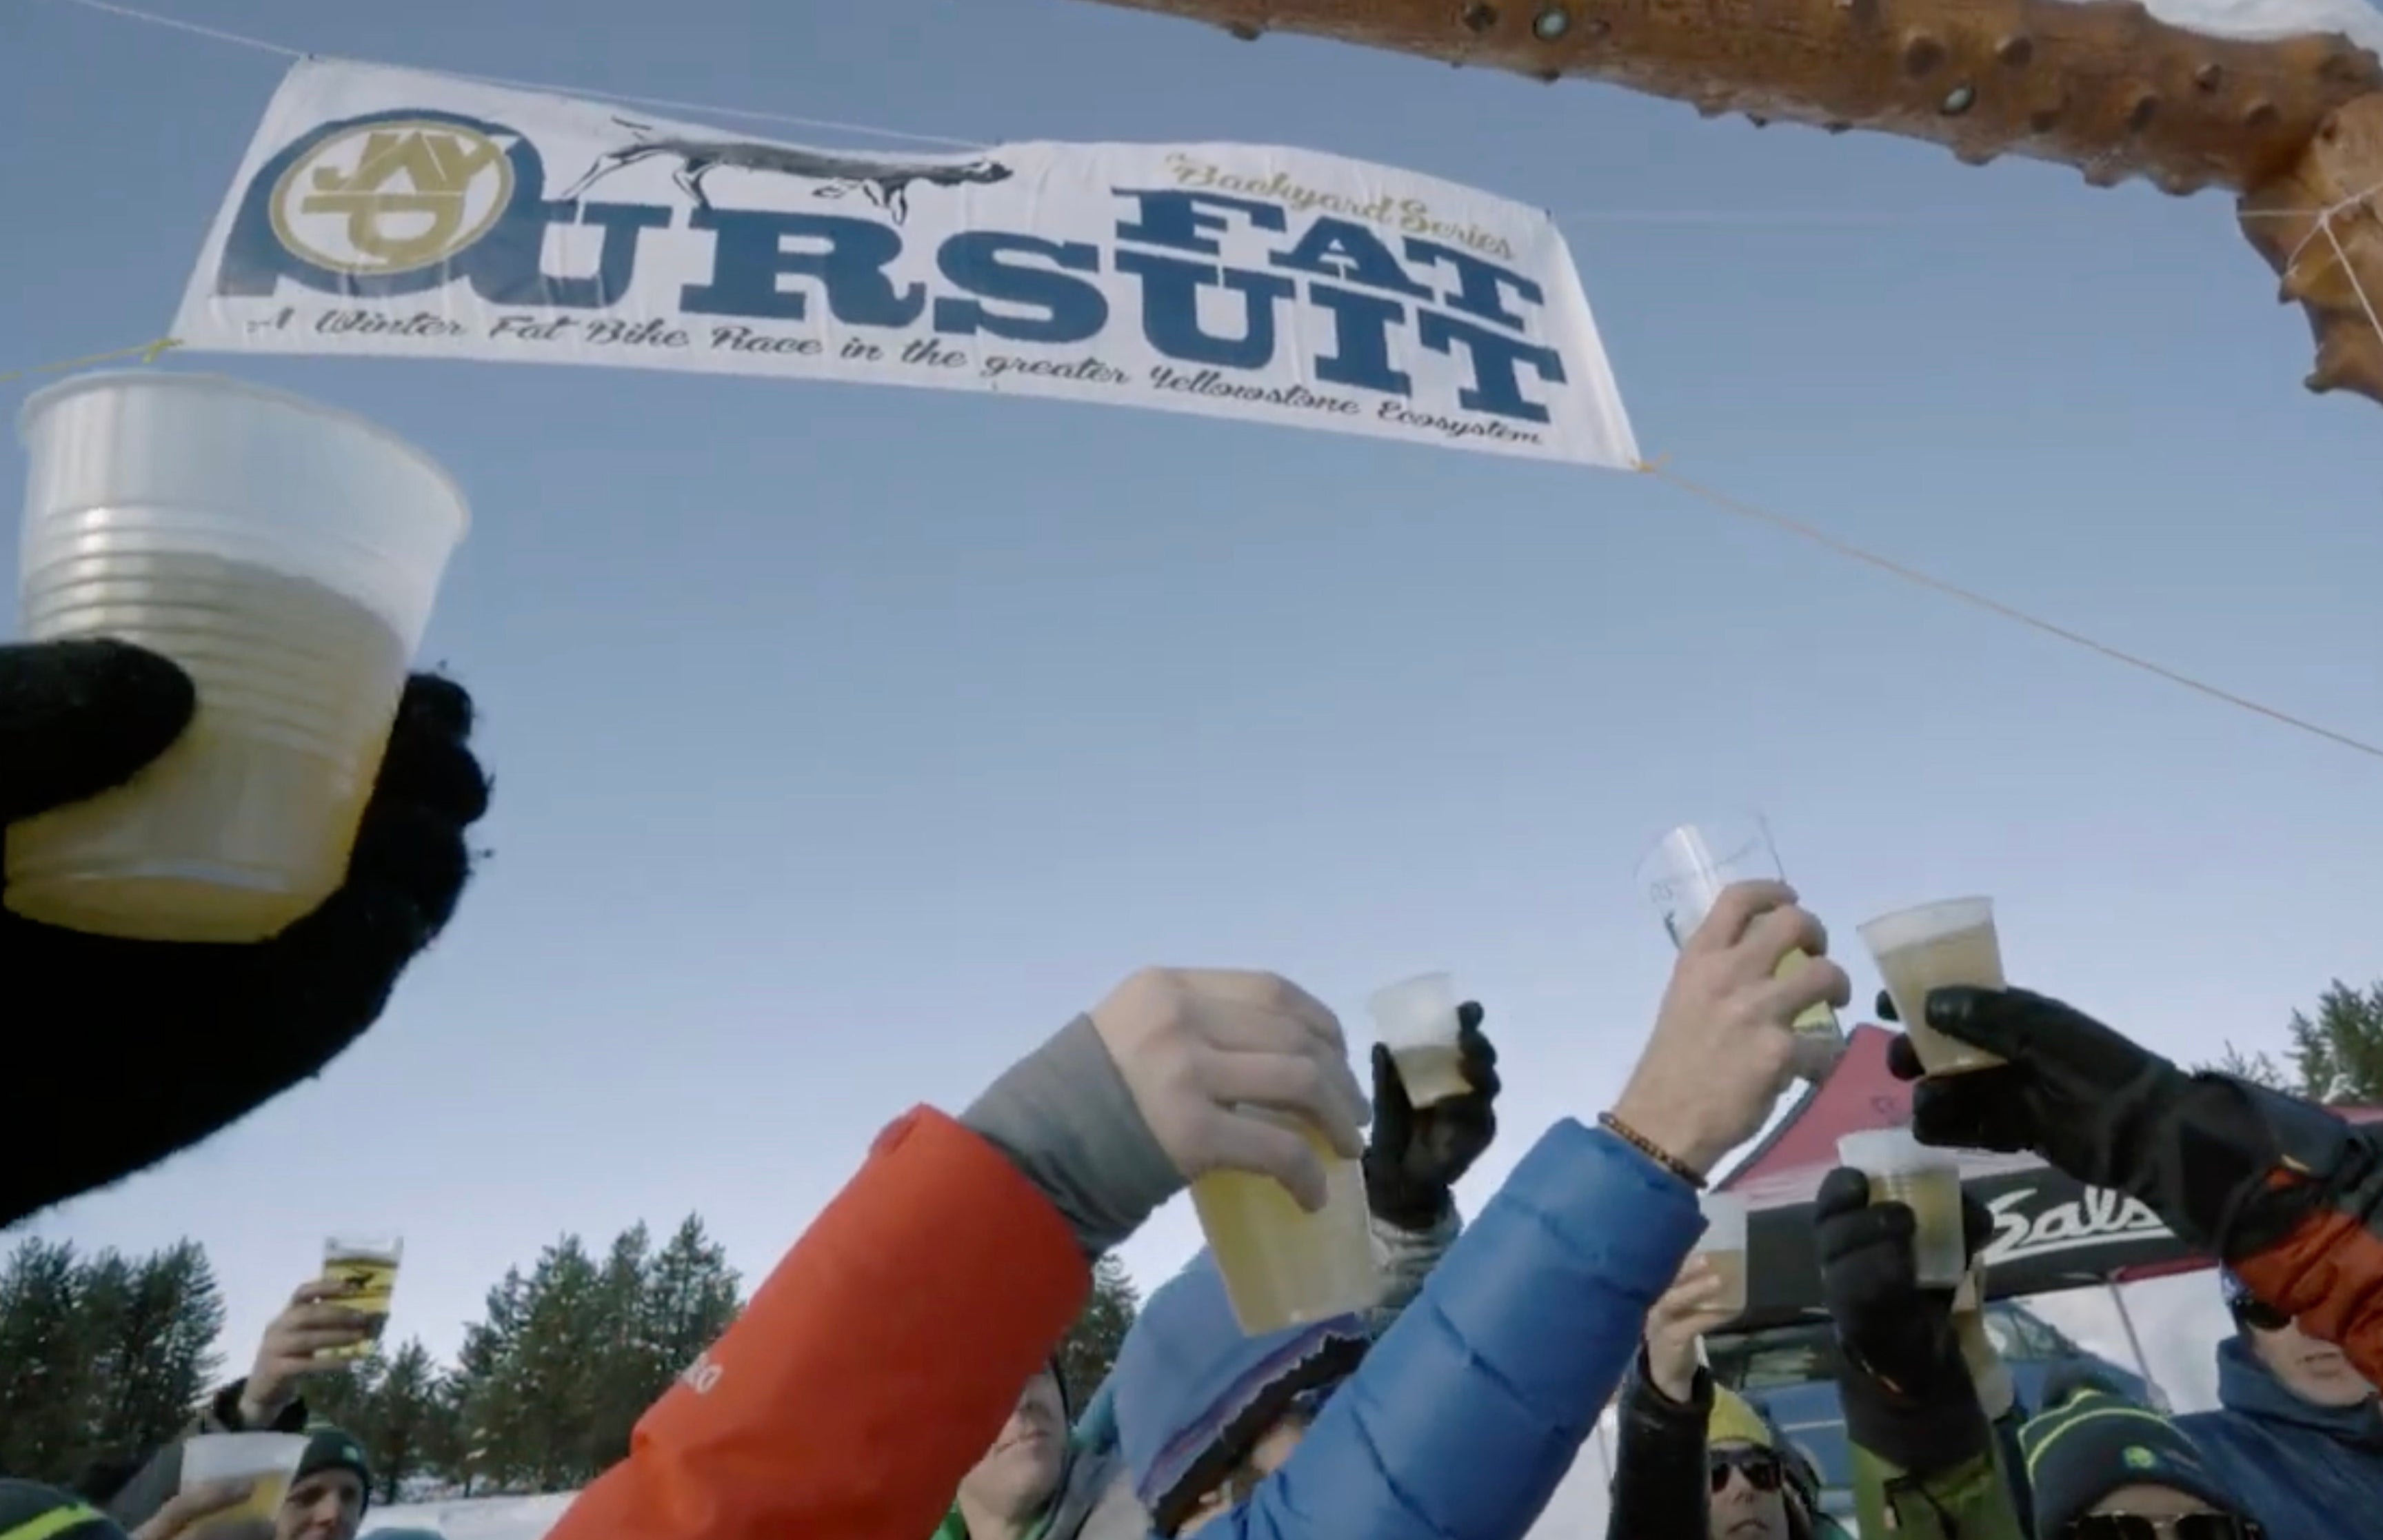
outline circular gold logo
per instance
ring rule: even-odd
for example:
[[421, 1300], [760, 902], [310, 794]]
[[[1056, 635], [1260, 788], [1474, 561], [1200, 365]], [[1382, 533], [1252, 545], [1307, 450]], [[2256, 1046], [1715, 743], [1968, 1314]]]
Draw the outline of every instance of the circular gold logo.
[[395, 120], [352, 128], [321, 140], [295, 160], [277, 181], [268, 208], [274, 235], [290, 253], [322, 268], [362, 276], [396, 275], [437, 265], [470, 248], [500, 218], [514, 191], [514, 169], [502, 146], [486, 135], [455, 124], [428, 120]]

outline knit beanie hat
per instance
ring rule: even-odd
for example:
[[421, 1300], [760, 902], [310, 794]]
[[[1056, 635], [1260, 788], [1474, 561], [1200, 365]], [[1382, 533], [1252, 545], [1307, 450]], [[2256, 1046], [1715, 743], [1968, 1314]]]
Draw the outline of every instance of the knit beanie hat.
[[327, 1424], [317, 1424], [307, 1431], [308, 1442], [291, 1479], [293, 1485], [310, 1476], [329, 1470], [346, 1470], [354, 1473], [364, 1489], [364, 1506], [368, 1508], [373, 1477], [368, 1461], [360, 1444], [347, 1432]]
[[0, 1540], [125, 1540], [125, 1532], [99, 1510], [74, 1495], [56, 1488], [27, 1481], [0, 1478]]
[[2200, 1499], [2230, 1514], [2241, 1509], [2188, 1435], [2160, 1413], [2098, 1388], [2088, 1387], [2038, 1415], [2023, 1425], [2019, 1436], [2033, 1497], [2036, 1534], [2054, 1535], [2117, 1490], [2132, 1485], [2164, 1486]]
[[1715, 1385], [1706, 1435], [1707, 1448], [1735, 1443], [1750, 1445], [1766, 1449], [1777, 1448], [1770, 1424], [1749, 1401], [1727, 1387]]

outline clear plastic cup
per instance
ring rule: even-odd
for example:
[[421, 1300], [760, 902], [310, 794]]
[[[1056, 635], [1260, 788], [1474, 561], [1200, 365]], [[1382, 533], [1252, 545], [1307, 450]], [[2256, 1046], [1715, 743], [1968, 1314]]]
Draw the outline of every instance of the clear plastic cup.
[[340, 1288], [332, 1302], [367, 1316], [368, 1341], [351, 1347], [321, 1349], [315, 1357], [327, 1361], [367, 1358], [385, 1334], [396, 1280], [402, 1259], [402, 1238], [393, 1234], [375, 1232], [331, 1236], [324, 1243], [323, 1280]]
[[1959, 1288], [1969, 1271], [1964, 1234], [1959, 1165], [1953, 1154], [1920, 1144], [1907, 1128], [1853, 1132], [1839, 1139], [1839, 1164], [1863, 1172], [1869, 1177], [1871, 1203], [1899, 1201], [1910, 1207], [1915, 1216], [1914, 1250], [1918, 1283], [1926, 1287]]
[[[1745, 881], [1784, 881], [1784, 872], [1766, 823], [1758, 813], [1679, 826], [1666, 833], [1640, 862], [1636, 876], [1641, 890], [1652, 904], [1675, 946], [1681, 946], [1701, 926], [1723, 888]], [[1840, 1058], [1846, 1037], [1834, 1009], [1824, 1002], [1809, 1008], [1791, 1024], [1799, 1038], [1795, 1063], [1797, 1073], [1814, 1083], [1825, 1078]], [[1801, 949], [1793, 949], [1781, 958], [1775, 975], [1784, 977], [1810, 960]]]
[[19, 418], [30, 462], [20, 555], [21, 632], [31, 641], [107, 635], [144, 646], [179, 662], [197, 684], [197, 714], [179, 741], [120, 789], [20, 821], [6, 832], [6, 905], [25, 917], [90, 932], [149, 940], [239, 942], [266, 939], [315, 908], [340, 885], [405, 679], [449, 559], [469, 521], [464, 499], [446, 472], [420, 451], [363, 418], [228, 378], [154, 371], [83, 375], [33, 395]]
[[1926, 1021], [1926, 998], [1933, 989], [1959, 985], [1998, 990], [2006, 987], [1990, 898], [1969, 897], [1924, 905], [1880, 917], [1858, 927], [1923, 1069], [1930, 1075], [1950, 1075], [1992, 1067], [2004, 1062], [1999, 1056], [1936, 1032]]
[[304, 1435], [248, 1432], [193, 1435], [180, 1445], [180, 1491], [187, 1492], [214, 1483], [237, 1481], [253, 1484], [252, 1494], [241, 1505], [208, 1517], [206, 1529], [253, 1519], [272, 1525], [309, 1441]]
[[1699, 1209], [1706, 1226], [1691, 1254], [1703, 1255], [1723, 1284], [1714, 1304], [1738, 1314], [1746, 1310], [1748, 1299], [1748, 1205], [1743, 1195], [1710, 1190], [1699, 1196]]
[[1308, 1139], [1327, 1174], [1327, 1202], [1314, 1214], [1302, 1209], [1287, 1189], [1271, 1177], [1238, 1171], [1215, 1172], [1190, 1184], [1194, 1208], [1241, 1329], [1252, 1337], [1369, 1309], [1380, 1300], [1381, 1281], [1373, 1258], [1363, 1176], [1359, 1162], [1340, 1157], [1320, 1132], [1283, 1117]]
[[1461, 1068], [1459, 1004], [1451, 977], [1446, 973], [1428, 973], [1388, 986], [1371, 995], [1368, 1007], [1377, 1024], [1378, 1041], [1390, 1051], [1411, 1105], [1420, 1108], [1466, 1093], [1471, 1088]]

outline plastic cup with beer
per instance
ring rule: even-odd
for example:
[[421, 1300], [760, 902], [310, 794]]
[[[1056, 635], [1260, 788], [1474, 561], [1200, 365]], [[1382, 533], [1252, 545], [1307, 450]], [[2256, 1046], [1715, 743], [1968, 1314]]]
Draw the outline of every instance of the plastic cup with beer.
[[1748, 1206], [1743, 1195], [1710, 1190], [1699, 1196], [1699, 1210], [1706, 1226], [1691, 1253], [1703, 1256], [1722, 1282], [1722, 1289], [1713, 1301], [1713, 1307], [1742, 1314], [1748, 1301]]
[[1839, 1164], [1861, 1171], [1868, 1177], [1871, 1203], [1901, 1202], [1911, 1208], [1915, 1220], [1914, 1247], [1917, 1281], [1921, 1287], [1957, 1289], [1969, 1272], [1963, 1221], [1960, 1167], [1952, 1153], [1920, 1145], [1906, 1127], [1851, 1133], [1839, 1139]]
[[[1679, 826], [1665, 834], [1641, 862], [1636, 876], [1641, 890], [1653, 905], [1675, 946], [1681, 946], [1701, 925], [1723, 889], [1739, 881], [1784, 880], [1766, 823], [1758, 814]], [[1792, 1024], [1800, 1040], [1797, 1068], [1808, 1078], [1821, 1078], [1834, 1065], [1846, 1039], [1834, 1010], [1823, 1001], [1804, 1011]], [[1782, 978], [1810, 961], [1807, 954], [1797, 948], [1781, 959], [1776, 974]]]
[[1428, 973], [1385, 987], [1370, 996], [1369, 1008], [1377, 1027], [1378, 1041], [1389, 1050], [1411, 1105], [1419, 1109], [1465, 1093], [1472, 1089], [1461, 1067], [1459, 1004], [1451, 974]]
[[1327, 1202], [1313, 1214], [1303, 1209], [1286, 1188], [1271, 1177], [1241, 1171], [1216, 1171], [1190, 1184], [1193, 1206], [1241, 1331], [1253, 1337], [1369, 1309], [1380, 1299], [1380, 1281], [1373, 1258], [1361, 1165], [1338, 1155], [1321, 1132], [1290, 1117], [1242, 1107], [1243, 1115], [1273, 1118], [1306, 1137], [1326, 1173]]
[[1922, 1068], [1929, 1075], [1951, 1075], [1992, 1067], [2004, 1063], [2001, 1057], [1933, 1030], [1926, 1021], [1926, 1002], [1930, 991], [1957, 984], [2001, 991], [2006, 986], [1991, 899], [1969, 896], [1924, 905], [1882, 916], [1860, 926], [1858, 931], [1871, 953]]
[[260, 1432], [195, 1434], [180, 1445], [180, 1491], [185, 1493], [217, 1483], [242, 1482], [252, 1485], [252, 1495], [241, 1504], [208, 1517], [205, 1529], [256, 1519], [272, 1525], [309, 1442], [304, 1435]]
[[402, 1253], [402, 1238], [384, 1232], [331, 1236], [325, 1240], [323, 1279], [337, 1290], [327, 1301], [366, 1316], [367, 1341], [351, 1347], [324, 1349], [316, 1356], [332, 1361], [366, 1358], [385, 1333]]
[[86, 374], [33, 395], [19, 417], [30, 465], [19, 561], [20, 628], [29, 641], [113, 636], [165, 654], [195, 681], [196, 714], [179, 740], [123, 786], [12, 825], [6, 838], [6, 906], [28, 918], [86, 931], [142, 940], [245, 942], [267, 938], [311, 911], [340, 885], [412, 659], [468, 510], [451, 478], [426, 455], [365, 419], [226, 377], [154, 371]]

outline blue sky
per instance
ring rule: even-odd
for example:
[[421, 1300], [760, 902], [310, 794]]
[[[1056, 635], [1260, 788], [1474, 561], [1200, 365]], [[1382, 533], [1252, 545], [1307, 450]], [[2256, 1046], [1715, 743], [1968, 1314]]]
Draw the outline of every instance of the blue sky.
[[[450, 1352], [488, 1283], [549, 1239], [698, 1211], [757, 1279], [906, 1104], [958, 1105], [1008, 1061], [1142, 962], [1279, 967], [1348, 1010], [1389, 978], [1444, 967], [1486, 1003], [1508, 1066], [1507, 1136], [1467, 1191], [1475, 1206], [1541, 1127], [1611, 1099], [1651, 1016], [1671, 954], [1630, 882], [1636, 856], [1668, 824], [1749, 803], [1770, 814], [1792, 875], [1844, 941], [1871, 912], [1961, 891], [1996, 896], [2010, 970], [2185, 1058], [2274, 1041], [2329, 978], [2383, 975], [2374, 924], [2382, 767], [1731, 519], [1648, 479], [1201, 419], [966, 395], [555, 367], [259, 359], [233, 367], [386, 421], [453, 468], [477, 509], [427, 642], [479, 696], [499, 789], [488, 863], [451, 935], [415, 968], [380, 1028], [323, 1078], [166, 1168], [49, 1215], [37, 1228], [97, 1247], [204, 1240], [231, 1294], [236, 1360], [337, 1226], [397, 1227], [409, 1244], [396, 1326]], [[1278, 38], [1258, 44], [1074, 0], [925, 0], [897, 8], [679, 0], [666, 17], [622, 4], [321, 7], [283, 0], [191, 0], [176, 15], [336, 55], [973, 138], [1274, 141], [1414, 167], [1557, 211], [1646, 449], [1683, 473], [2237, 690], [2372, 738], [2383, 713], [2372, 403], [2304, 395], [2308, 341], [2220, 199], [2088, 190], [2068, 170], [2017, 163], [1973, 170], [1924, 145], [1701, 120], [1685, 106]], [[43, 0], [0, 6], [0, 108], [14, 143], [0, 186], [12, 216], [0, 372], [157, 336], [285, 61]], [[1197, 1244], [1179, 1207], [1127, 1250], [1147, 1285]]]

